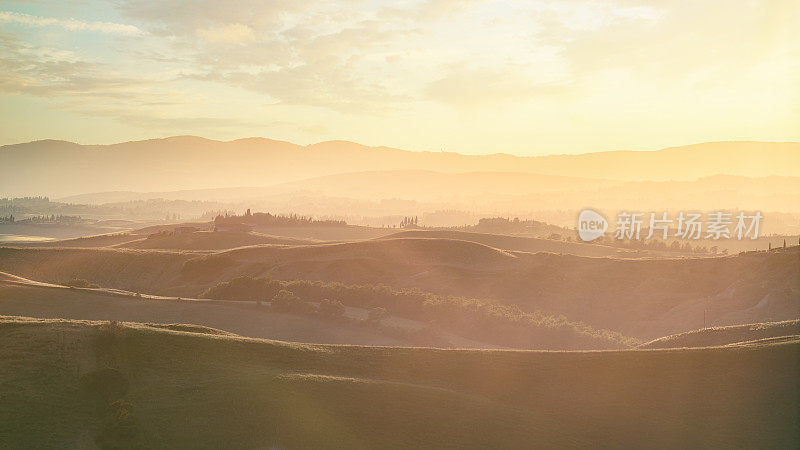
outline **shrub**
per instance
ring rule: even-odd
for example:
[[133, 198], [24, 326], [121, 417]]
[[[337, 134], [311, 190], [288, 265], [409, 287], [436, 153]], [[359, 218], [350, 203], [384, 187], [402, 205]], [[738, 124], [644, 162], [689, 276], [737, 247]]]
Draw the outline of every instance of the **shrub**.
[[199, 297], [204, 298], [227, 300], [242, 300], [257, 301], [274, 297], [277, 293], [285, 287], [279, 282], [273, 281], [268, 278], [254, 278], [247, 276], [239, 276], [227, 282], [220, 283], [204, 291]]
[[314, 306], [301, 300], [301, 299], [291, 292], [286, 290], [281, 290], [272, 298], [271, 305], [273, 311], [282, 312], [304, 314], [315, 313]]

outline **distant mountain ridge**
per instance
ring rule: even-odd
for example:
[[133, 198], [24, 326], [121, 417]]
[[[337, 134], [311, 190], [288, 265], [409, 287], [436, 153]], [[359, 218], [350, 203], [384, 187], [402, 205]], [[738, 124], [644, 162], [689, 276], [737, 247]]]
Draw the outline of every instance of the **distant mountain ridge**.
[[327, 141], [306, 146], [263, 138], [248, 138], [225, 142], [190, 136], [178, 136], [169, 138], [127, 142], [109, 145], [82, 145], [64, 141], [46, 140], [0, 147], [0, 195], [39, 195], [62, 196], [91, 192], [118, 191], [161, 191], [246, 186], [265, 186], [340, 173], [401, 170], [422, 170], [449, 173], [478, 172], [509, 172], [628, 181], [692, 180], [718, 174], [753, 177], [779, 176], [800, 176], [800, 142], [713, 142], [653, 151], [613, 151], [575, 155], [517, 156], [499, 153], [484, 155], [468, 155], [440, 152], [416, 152], [384, 147], [371, 147], [347, 141]]

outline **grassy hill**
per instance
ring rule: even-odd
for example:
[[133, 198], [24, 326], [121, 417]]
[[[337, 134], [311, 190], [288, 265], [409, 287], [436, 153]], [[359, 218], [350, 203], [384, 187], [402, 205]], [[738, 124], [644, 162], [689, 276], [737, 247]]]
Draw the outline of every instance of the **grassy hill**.
[[[357, 326], [348, 322], [340, 322], [301, 315], [270, 312], [267, 308], [245, 303], [216, 301], [162, 300], [130, 297], [86, 290], [61, 289], [8, 285], [0, 283], [0, 315], [16, 315], [43, 318], [54, 318], [100, 320], [111, 320], [160, 323], [190, 323], [224, 330], [248, 337], [275, 339], [299, 342], [371, 345], [419, 345], [425, 342], [414, 341], [383, 333], [377, 327]], [[426, 345], [435, 345], [431, 342]]]
[[158, 234], [122, 243], [114, 247], [141, 249], [164, 249], [187, 250], [220, 250], [238, 247], [262, 244], [285, 245], [301, 245], [317, 243], [313, 240], [274, 236], [257, 233], [238, 231], [196, 231], [192, 232], [169, 232]]
[[0, 270], [34, 279], [58, 283], [81, 277], [102, 286], [156, 294], [195, 297], [210, 287], [241, 275], [270, 277], [282, 280], [316, 280], [361, 285], [387, 285], [399, 289], [418, 289], [443, 295], [455, 295], [517, 305], [528, 311], [539, 310], [547, 315], [562, 314], [572, 320], [646, 340], [702, 328], [705, 314], [707, 325], [722, 326], [800, 318], [800, 253], [760, 253], [715, 258], [632, 260], [509, 251], [460, 240], [404, 238], [305, 246], [251, 246], [202, 257], [193, 252], [113, 249], [0, 248]]
[[800, 445], [797, 409], [800, 341], [758, 345], [675, 350], [644, 350], [609, 352], [557, 352], [479, 351], [309, 345], [241, 338], [198, 327], [3, 318], [0, 322], [0, 398], [0, 435], [7, 447], [162, 447], [216, 448], [313, 447], [340, 448], [413, 447], [417, 448], [594, 447], [706, 447], [791, 448]]
[[111, 247], [139, 239], [142, 237], [123, 232], [119, 233], [99, 234], [67, 239], [63, 239], [44, 241], [15, 242], [9, 245], [21, 247], [63, 247], [86, 248], [92, 248]]
[[219, 231], [215, 232], [199, 230], [193, 231], [175, 231], [173, 227], [154, 227], [129, 232], [94, 235], [77, 238], [38, 242], [16, 243], [12, 245], [20, 247], [86, 248], [101, 248], [105, 247], [114, 248], [181, 250], [224, 250], [244, 246], [264, 244], [281, 245], [308, 245], [318, 243], [317, 240], [268, 235], [260, 233], [241, 231]]
[[705, 328], [675, 335], [666, 336], [641, 345], [639, 348], [653, 349], [664, 348], [679, 348], [717, 346], [743, 342], [785, 337], [792, 337], [800, 336], [800, 320], [799, 320], [720, 327]]
[[534, 253], [539, 252], [562, 253], [580, 256], [603, 257], [636, 257], [636, 252], [631, 250], [587, 243], [562, 241], [539, 238], [457, 231], [437, 230], [413, 230], [409, 231], [401, 231], [382, 238], [387, 239], [416, 238], [447, 239], [469, 241], [504, 250], [520, 251]]
[[[45, 318], [64, 318], [161, 322], [183, 321], [232, 331], [244, 336], [318, 343], [347, 343], [365, 345], [402, 345], [468, 348], [509, 348], [558, 350], [631, 348], [639, 344], [639, 340], [606, 330], [600, 330], [559, 317], [523, 313], [516, 308], [497, 305], [472, 299], [441, 297], [419, 291], [400, 291], [381, 286], [348, 286], [337, 283], [256, 279], [247, 276], [218, 284], [204, 292], [199, 299], [156, 296], [88, 285], [87, 280], [71, 280], [68, 287], [29, 280], [0, 272], [0, 313]], [[289, 315], [276, 312], [267, 303], [283, 290], [295, 294], [302, 302]], [[318, 312], [315, 305], [331, 299], [345, 303], [344, 310], [332, 317]], [[385, 309], [388, 315], [379, 322], [368, 321], [370, 311], [377, 307]]]

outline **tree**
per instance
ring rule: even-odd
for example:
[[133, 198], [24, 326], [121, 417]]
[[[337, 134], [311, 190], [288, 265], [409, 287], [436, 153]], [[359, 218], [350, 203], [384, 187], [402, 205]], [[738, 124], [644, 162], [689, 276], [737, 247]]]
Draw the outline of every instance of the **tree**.
[[273, 311], [280, 312], [284, 312], [302, 314], [307, 314], [315, 312], [315, 308], [310, 304], [303, 301], [293, 293], [287, 290], [280, 290], [272, 299], [271, 306]]
[[294, 308], [296, 303], [301, 301], [296, 295], [289, 291], [285, 290], [281, 290], [271, 299], [271, 306], [273, 310], [281, 312], [291, 312]]

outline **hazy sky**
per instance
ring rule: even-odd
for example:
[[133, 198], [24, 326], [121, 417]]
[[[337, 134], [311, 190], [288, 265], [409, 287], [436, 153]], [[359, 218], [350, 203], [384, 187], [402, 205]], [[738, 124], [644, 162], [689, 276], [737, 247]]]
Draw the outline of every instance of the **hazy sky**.
[[47, 138], [99, 143], [188, 134], [220, 139], [261, 136], [305, 144], [334, 138], [409, 149], [485, 153], [545, 154], [622, 149], [649, 149], [713, 140], [800, 140], [800, 4], [797, 0], [511, 1], [262, 1], [239, 0], [217, 1], [0, 1], [0, 145]]

